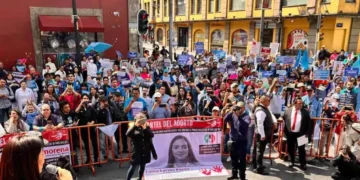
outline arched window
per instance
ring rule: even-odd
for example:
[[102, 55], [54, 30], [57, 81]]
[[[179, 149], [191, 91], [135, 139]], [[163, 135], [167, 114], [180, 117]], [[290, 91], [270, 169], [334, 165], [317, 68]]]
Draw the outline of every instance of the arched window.
[[204, 42], [204, 38], [205, 40], [204, 36], [204, 32], [201, 30], [196, 30], [194, 34], [194, 42]]
[[223, 49], [224, 39], [224, 32], [222, 30], [216, 29], [218, 30], [214, 30], [211, 34], [211, 45], [210, 49], [213, 50], [219, 50]]
[[248, 35], [246, 31], [242, 29], [237, 29], [232, 35], [232, 46], [231, 50], [232, 54], [235, 53], [237, 53], [246, 54], [246, 50], [248, 41]]
[[157, 41], [161, 44], [163, 44], [163, 31], [160, 27], [158, 30], [157, 28]]

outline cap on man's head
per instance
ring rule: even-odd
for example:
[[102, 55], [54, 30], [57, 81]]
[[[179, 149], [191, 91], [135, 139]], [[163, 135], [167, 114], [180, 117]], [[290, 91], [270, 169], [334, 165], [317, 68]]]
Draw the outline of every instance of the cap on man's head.
[[239, 107], [241, 108], [245, 106], [245, 103], [242, 101], [239, 102], [235, 105]]
[[114, 92], [114, 94], [116, 97], [120, 97], [121, 95], [121, 93], [119, 92]]
[[160, 97], [161, 99], [162, 96], [160, 92], [156, 92], [154, 95], [154, 98]]
[[213, 111], [220, 111], [219, 107], [218, 106], [214, 106], [212, 110]]
[[297, 87], [304, 87], [304, 83], [299, 83], [298, 82]]
[[234, 111], [237, 111], [241, 109], [238, 105], [236, 105], [232, 107], [233, 112]]
[[311, 86], [307, 86], [306, 89], [308, 91], [309, 91], [313, 90]]
[[238, 87], [238, 84], [236, 83], [232, 83], [231, 85], [231, 89], [232, 88]]
[[257, 72], [254, 68], [251, 72], [253, 72], [251, 73]]

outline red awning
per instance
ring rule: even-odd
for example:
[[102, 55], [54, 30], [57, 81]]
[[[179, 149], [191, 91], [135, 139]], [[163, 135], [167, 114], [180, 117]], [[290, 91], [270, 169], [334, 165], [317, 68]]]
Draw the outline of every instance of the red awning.
[[[74, 26], [71, 20], [71, 16], [45, 16], [41, 15], [40, 17], [39, 15], [39, 26], [41, 31], [48, 31], [67, 32], [74, 32]], [[92, 16], [81, 16], [78, 22], [79, 30], [81, 32], [104, 32], [104, 28], [103, 26], [97, 18], [98, 17]]]

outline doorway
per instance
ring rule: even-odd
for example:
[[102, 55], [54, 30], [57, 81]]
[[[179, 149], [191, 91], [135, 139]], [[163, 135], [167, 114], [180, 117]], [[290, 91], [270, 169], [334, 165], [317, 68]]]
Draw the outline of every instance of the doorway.
[[178, 47], [187, 47], [188, 45], [188, 27], [179, 27], [178, 36]]
[[264, 29], [263, 34], [263, 41], [262, 46], [265, 47], [270, 47], [270, 43], [274, 42], [273, 41], [273, 35], [274, 29]]

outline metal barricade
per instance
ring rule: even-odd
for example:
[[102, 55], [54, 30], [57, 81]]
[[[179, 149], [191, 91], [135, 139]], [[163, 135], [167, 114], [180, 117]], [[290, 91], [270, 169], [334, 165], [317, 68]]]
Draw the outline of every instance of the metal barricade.
[[[340, 147], [341, 141], [339, 140], [334, 142], [334, 145], [332, 142], [333, 136], [334, 138], [335, 133], [334, 131], [338, 124], [339, 119], [327, 118], [311, 118], [312, 122], [313, 120], [312, 127], [312, 133], [310, 139], [311, 141], [306, 146], [306, 156], [307, 160], [311, 160], [317, 158], [328, 158], [330, 159], [335, 157], [338, 153]], [[287, 151], [288, 152], [286, 140], [287, 142], [287, 140], [285, 136], [283, 136], [283, 139], [281, 144], [285, 144], [285, 149], [281, 151], [281, 154], [285, 159], [288, 155]], [[330, 130], [329, 127], [325, 127], [325, 125], [330, 126]], [[341, 137], [341, 133], [337, 136]], [[325, 147], [325, 151], [324, 153], [324, 149]]]
[[[102, 160], [101, 156], [100, 139], [100, 132], [99, 127], [106, 126], [103, 124], [96, 124], [92, 125], [89, 125], [69, 127], [69, 139], [71, 154], [71, 163], [74, 168], [89, 167], [95, 177], [96, 172], [94, 166], [95, 165], [103, 164], [108, 162], [108, 139], [106, 135], [105, 138], [106, 157]], [[88, 160], [84, 163], [84, 150]], [[79, 149], [79, 155], [77, 152], [77, 146]], [[94, 162], [92, 157], [94, 156]], [[80, 160], [79, 158], [80, 155]]]

